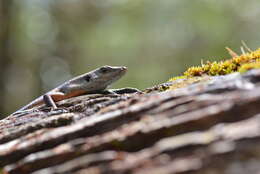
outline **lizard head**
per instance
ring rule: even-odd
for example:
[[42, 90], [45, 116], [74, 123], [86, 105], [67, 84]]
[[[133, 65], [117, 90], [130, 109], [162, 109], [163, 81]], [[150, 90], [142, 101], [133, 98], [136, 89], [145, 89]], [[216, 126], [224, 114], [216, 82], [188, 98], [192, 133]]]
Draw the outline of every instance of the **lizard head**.
[[92, 92], [101, 91], [105, 89], [111, 84], [120, 78], [126, 73], [127, 69], [126, 67], [122, 66], [116, 67], [118, 66], [103, 66], [101, 67], [96, 69], [88, 73], [79, 76], [73, 79], [68, 82], [67, 89], [61, 89], [64, 91], [68, 92], [72, 91], [79, 90], [87, 92], [92, 93]]

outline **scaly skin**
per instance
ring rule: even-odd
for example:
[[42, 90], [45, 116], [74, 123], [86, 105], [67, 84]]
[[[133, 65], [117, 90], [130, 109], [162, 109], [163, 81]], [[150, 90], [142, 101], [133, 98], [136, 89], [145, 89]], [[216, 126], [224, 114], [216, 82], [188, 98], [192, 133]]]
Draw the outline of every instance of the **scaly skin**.
[[76, 77], [64, 83], [43, 95], [34, 100], [14, 113], [12, 115], [28, 109], [30, 109], [36, 106], [38, 106], [45, 103], [46, 104], [50, 105], [51, 104], [55, 109], [55, 102], [57, 102], [66, 99], [84, 94], [97, 93], [104, 91], [106, 88], [114, 82], [121, 78], [126, 72], [127, 68], [122, 66], [121, 67], [109, 66], [104, 66], [84, 74]]

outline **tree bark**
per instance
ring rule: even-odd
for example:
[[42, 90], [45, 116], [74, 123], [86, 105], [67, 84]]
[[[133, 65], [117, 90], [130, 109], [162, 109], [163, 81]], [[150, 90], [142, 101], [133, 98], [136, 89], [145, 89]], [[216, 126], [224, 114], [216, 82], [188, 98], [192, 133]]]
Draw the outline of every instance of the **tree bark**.
[[162, 86], [166, 87], [179, 82], [166, 83], [146, 90], [142, 93], [104, 94], [97, 94], [85, 95], [58, 102], [59, 110], [52, 110], [44, 106], [40, 106], [35, 110], [16, 115], [10, 116], [0, 121], [0, 165], [6, 173], [32, 173], [36, 174], [73, 173], [129, 173], [148, 174], [189, 173], [259, 173], [260, 169], [259, 165], [260, 111], [260, 70], [252, 70], [243, 75], [236, 73], [224, 76], [209, 77], [207, 81], [196, 83], [183, 88], [161, 92]]

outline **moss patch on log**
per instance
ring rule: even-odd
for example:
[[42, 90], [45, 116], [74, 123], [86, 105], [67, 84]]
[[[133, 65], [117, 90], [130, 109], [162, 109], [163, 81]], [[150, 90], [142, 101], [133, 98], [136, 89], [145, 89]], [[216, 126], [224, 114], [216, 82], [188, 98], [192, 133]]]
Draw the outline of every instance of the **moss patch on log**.
[[[180, 76], [173, 77], [169, 79], [169, 82], [177, 82], [167, 88], [162, 89], [162, 91], [172, 89], [181, 88], [179, 87], [184, 87], [193, 83], [210, 80], [210, 76], [226, 75], [234, 72], [238, 72], [243, 73], [249, 70], [257, 68], [260, 68], [260, 48], [258, 48], [258, 49], [254, 51], [245, 52], [239, 56], [230, 49], [228, 49], [229, 53], [232, 55], [232, 58], [226, 60], [220, 61], [216, 61], [212, 62], [208, 61], [206, 63], [202, 63], [201, 66], [193, 66], [189, 68]], [[177, 80], [182, 79], [181, 82]]]

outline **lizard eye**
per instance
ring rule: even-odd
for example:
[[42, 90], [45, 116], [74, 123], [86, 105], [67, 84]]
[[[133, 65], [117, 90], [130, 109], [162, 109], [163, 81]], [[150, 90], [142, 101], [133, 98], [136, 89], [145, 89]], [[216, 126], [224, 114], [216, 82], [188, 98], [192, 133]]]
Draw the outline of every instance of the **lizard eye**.
[[89, 75], [85, 76], [84, 80], [85, 79], [88, 83], [90, 81], [91, 77], [92, 76]]
[[108, 72], [108, 69], [103, 67], [100, 69], [102, 73], [104, 73]]

